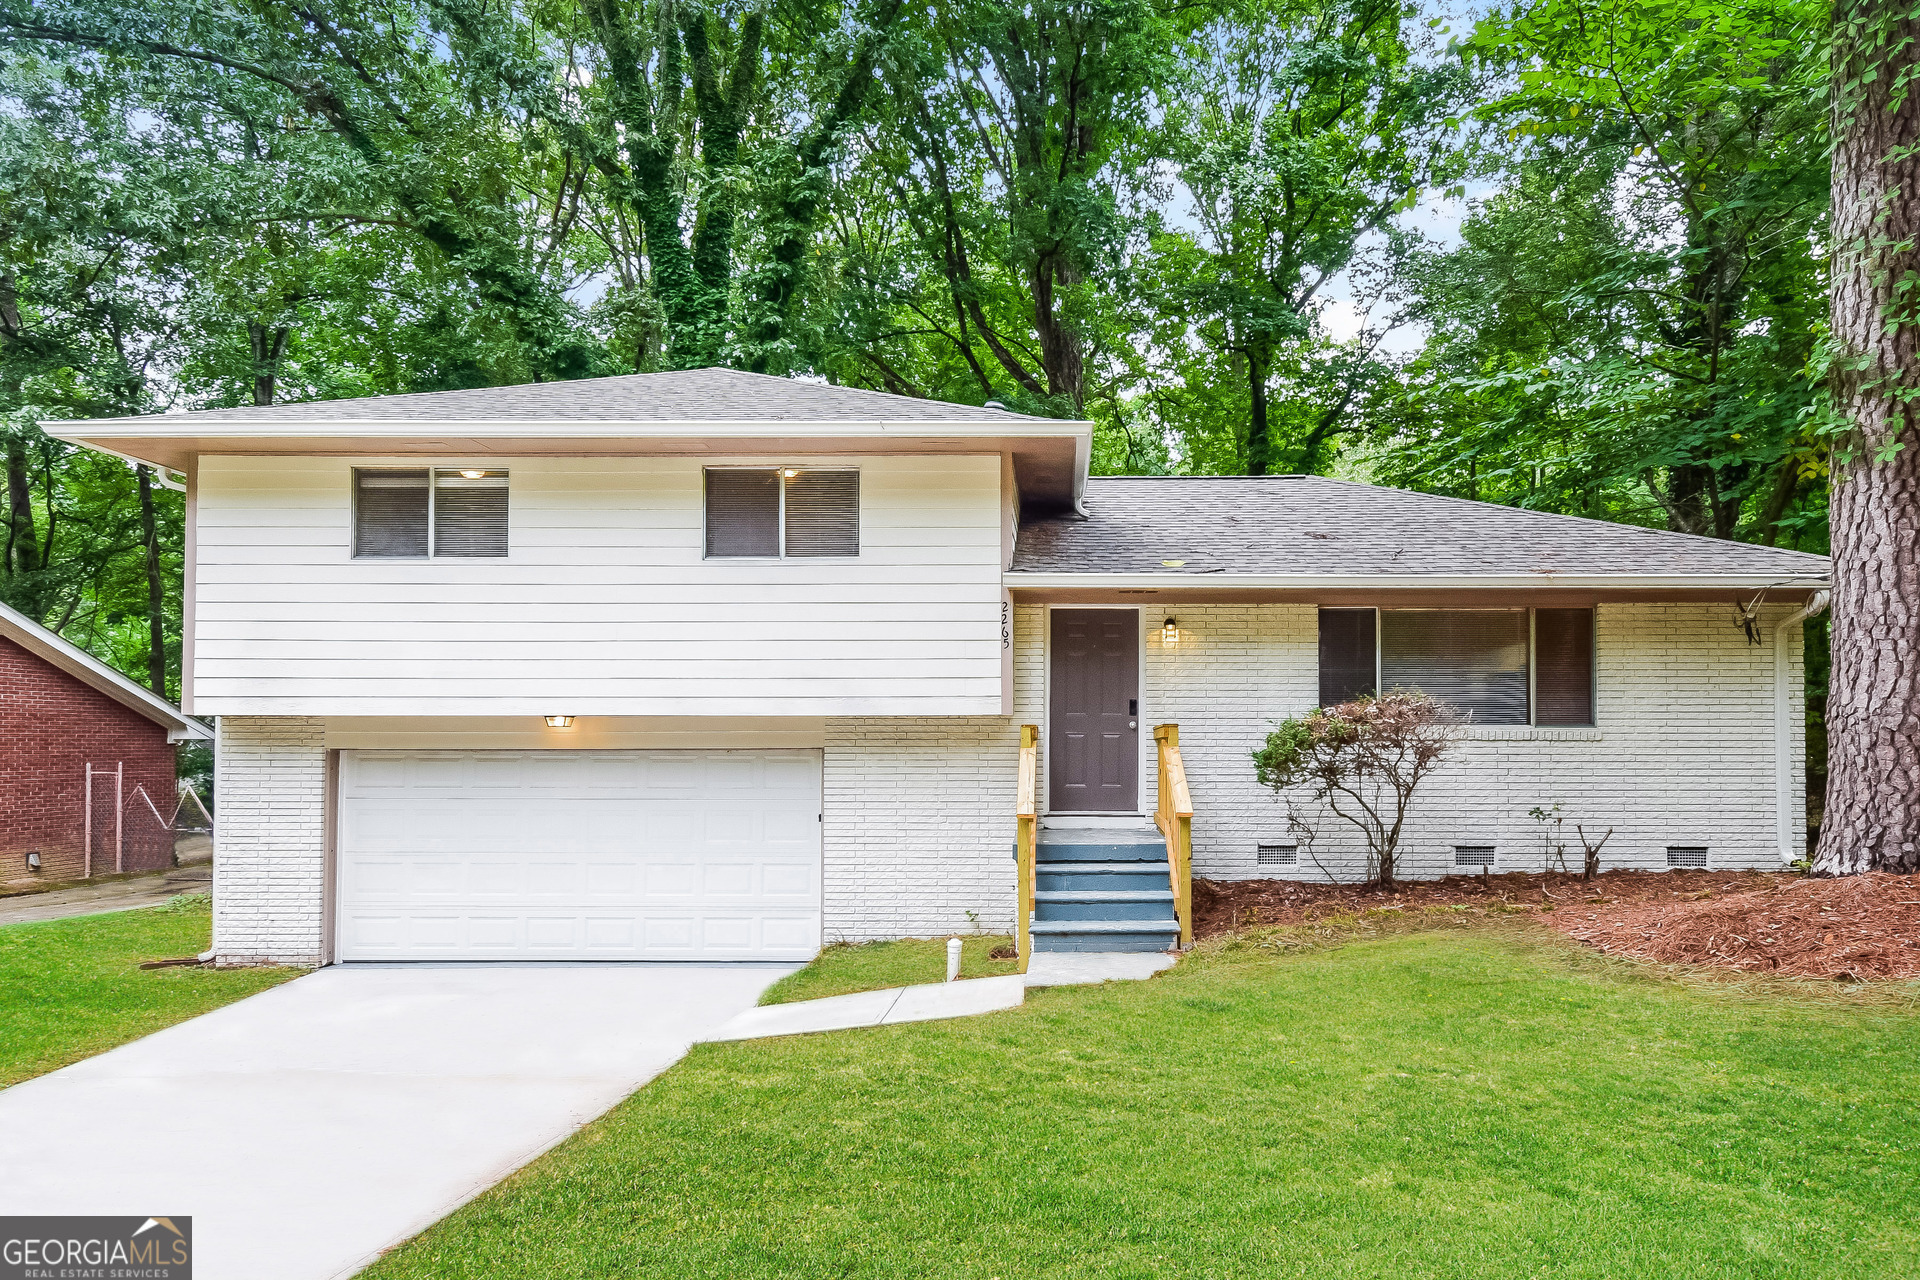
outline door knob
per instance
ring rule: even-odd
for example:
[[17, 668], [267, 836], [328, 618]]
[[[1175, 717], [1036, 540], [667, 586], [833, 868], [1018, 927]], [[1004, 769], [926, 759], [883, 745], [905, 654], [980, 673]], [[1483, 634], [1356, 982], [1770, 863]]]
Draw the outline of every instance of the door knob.
[[1133, 721], [1129, 721], [1129, 729], [1137, 729], [1137, 722]]

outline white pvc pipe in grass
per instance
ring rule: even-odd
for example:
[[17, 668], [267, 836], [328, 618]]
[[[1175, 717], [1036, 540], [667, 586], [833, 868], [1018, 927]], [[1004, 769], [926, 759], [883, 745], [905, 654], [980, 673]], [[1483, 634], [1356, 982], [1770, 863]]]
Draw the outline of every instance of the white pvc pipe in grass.
[[962, 940], [956, 937], [949, 939], [947, 946], [946, 982], [952, 982], [958, 980], [961, 966], [962, 946]]

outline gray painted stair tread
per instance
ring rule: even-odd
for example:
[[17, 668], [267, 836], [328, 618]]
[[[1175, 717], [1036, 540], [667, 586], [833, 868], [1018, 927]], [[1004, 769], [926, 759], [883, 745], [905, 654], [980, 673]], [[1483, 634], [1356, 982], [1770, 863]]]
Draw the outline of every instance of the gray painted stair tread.
[[1168, 861], [1163, 858], [1157, 862], [1144, 860], [1119, 862], [1067, 861], [1041, 864], [1047, 875], [1140, 874], [1156, 870], [1165, 875], [1168, 871]]
[[1034, 894], [1035, 901], [1093, 903], [1102, 902], [1171, 902], [1173, 898], [1172, 890], [1096, 890], [1075, 889], [1071, 890], [1037, 890]]
[[1153, 933], [1178, 934], [1178, 925], [1172, 921], [1035, 921], [1030, 924], [1030, 932], [1038, 934]]
[[1048, 828], [1043, 826], [1036, 832], [1037, 842], [1042, 845], [1053, 844], [1106, 844], [1161, 843], [1164, 838], [1157, 828], [1135, 829], [1075, 828]]

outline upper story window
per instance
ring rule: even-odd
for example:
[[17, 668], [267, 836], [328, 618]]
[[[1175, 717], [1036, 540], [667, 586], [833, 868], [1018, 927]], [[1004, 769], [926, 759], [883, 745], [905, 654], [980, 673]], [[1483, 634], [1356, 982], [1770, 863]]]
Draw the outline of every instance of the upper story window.
[[1464, 713], [1472, 723], [1486, 725], [1589, 726], [1594, 723], [1593, 609], [1325, 609], [1320, 610], [1320, 703], [1324, 706], [1388, 689], [1418, 689]]
[[705, 471], [706, 505], [706, 555], [710, 558], [753, 557], [850, 557], [859, 555], [859, 476], [856, 470], [796, 468], [715, 468]]
[[355, 558], [456, 558], [505, 557], [508, 553], [508, 472], [473, 468], [424, 468], [420, 469], [355, 469], [354, 474], [354, 554]]

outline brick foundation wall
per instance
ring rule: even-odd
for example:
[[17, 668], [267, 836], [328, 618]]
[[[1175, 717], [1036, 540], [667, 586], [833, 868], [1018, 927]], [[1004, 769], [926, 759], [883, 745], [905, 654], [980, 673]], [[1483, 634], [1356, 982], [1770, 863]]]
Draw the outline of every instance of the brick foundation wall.
[[218, 722], [216, 790], [219, 800], [216, 830], [213, 943], [219, 964], [313, 964], [323, 960], [325, 917], [326, 760], [323, 719], [315, 717], [222, 716]]
[[[93, 869], [97, 875], [114, 871], [113, 770], [122, 764], [122, 848], [125, 870], [148, 870], [171, 865], [172, 837], [134, 789], [142, 786], [163, 819], [171, 820], [176, 799], [175, 751], [163, 727], [9, 641], [0, 638], [0, 882], [73, 879], [83, 875], [87, 763], [110, 775], [94, 784], [95, 834]], [[25, 853], [38, 849], [43, 865], [37, 876], [25, 869]]]

